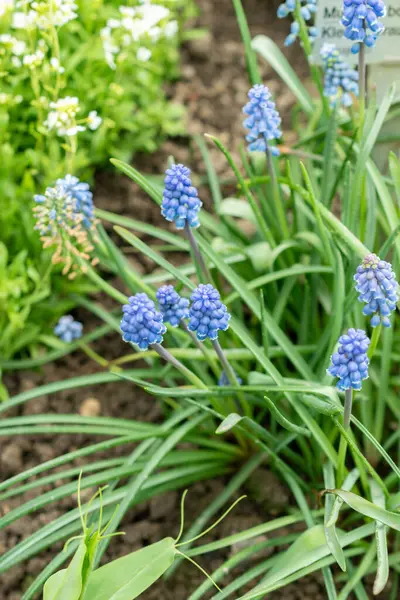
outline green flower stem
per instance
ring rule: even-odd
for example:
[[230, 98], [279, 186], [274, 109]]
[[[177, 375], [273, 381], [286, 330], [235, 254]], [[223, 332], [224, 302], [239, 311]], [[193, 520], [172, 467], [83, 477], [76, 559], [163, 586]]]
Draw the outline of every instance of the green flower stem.
[[[346, 468], [345, 465], [347, 450], [347, 439], [342, 434], [340, 441], [337, 468], [337, 484], [339, 488], [344, 481]], [[351, 388], [345, 391], [344, 413], [343, 420], [343, 426], [346, 433], [350, 427], [350, 421], [352, 409], [353, 397], [353, 391]]]
[[382, 329], [382, 325], [381, 324], [374, 328], [371, 340], [371, 344], [370, 345], [367, 354], [370, 361], [373, 357], [377, 347], [380, 337]]
[[359, 73], [359, 139], [361, 139], [364, 127], [365, 118], [366, 100], [366, 69], [365, 48], [365, 44], [361, 42], [361, 46], [359, 54], [359, 65], [358, 69]]
[[288, 239], [290, 236], [284, 208], [280, 191], [278, 180], [276, 173], [275, 167], [273, 162], [271, 149], [267, 145], [266, 155], [267, 159], [268, 169], [271, 179], [275, 209], [279, 225], [281, 229], [282, 234], [285, 239]]
[[192, 383], [196, 388], [208, 389], [206, 385], [191, 371], [186, 367], [171, 354], [162, 346], [157, 343], [150, 345], [150, 348], [154, 350], [158, 353], [160, 357], [173, 366], [182, 373], [186, 379]]
[[[231, 385], [239, 389], [241, 388], [237, 380], [237, 377], [234, 371], [226, 357], [218, 340], [212, 340], [213, 347], [221, 363], [226, 376]], [[238, 392], [238, 396], [243, 411], [245, 416], [251, 416], [251, 411], [242, 393]]]
[[329, 115], [329, 107], [326, 96], [325, 98], [320, 68], [313, 64], [312, 57], [313, 49], [308, 34], [306, 23], [301, 13], [301, 3], [297, 0], [294, 15], [300, 27], [300, 31], [299, 35], [307, 58], [313, 80], [317, 87], [321, 97], [325, 114]]
[[190, 331], [187, 324], [184, 320], [181, 320], [180, 325], [191, 338], [196, 347], [201, 351], [217, 379], [219, 375], [217, 366], [215, 361], [208, 350], [206, 346], [198, 340], [194, 332]]
[[196, 240], [193, 234], [192, 230], [187, 221], [186, 220], [185, 228], [185, 232], [193, 252], [194, 258], [200, 269], [206, 282], [212, 282], [211, 274], [203, 258]]
[[110, 362], [102, 357], [92, 349], [85, 343], [80, 341], [79, 346], [83, 351], [84, 351], [87, 356], [93, 360], [102, 367], [107, 368], [110, 366]]

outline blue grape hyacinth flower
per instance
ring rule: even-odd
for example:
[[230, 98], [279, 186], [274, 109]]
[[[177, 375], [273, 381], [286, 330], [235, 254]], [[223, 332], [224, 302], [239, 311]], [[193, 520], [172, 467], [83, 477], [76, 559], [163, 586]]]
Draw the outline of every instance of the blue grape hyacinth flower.
[[208, 338], [211, 340], [217, 340], [219, 330], [227, 330], [229, 326], [229, 321], [231, 317], [227, 310], [227, 307], [221, 302], [219, 292], [210, 284], [200, 284], [193, 292], [191, 298], [190, 317], [188, 326], [189, 330], [195, 332], [198, 340], [203, 341]]
[[182, 319], [189, 319], [189, 300], [180, 296], [172, 285], [164, 285], [158, 289], [156, 295], [159, 305], [160, 310], [163, 316], [164, 323], [169, 323], [174, 327], [178, 327]]
[[359, 52], [362, 42], [368, 47], [374, 47], [378, 38], [384, 32], [384, 25], [378, 20], [386, 15], [386, 7], [383, 0], [344, 0], [343, 4], [342, 23], [345, 28], [344, 36], [348, 39], [354, 42], [351, 51], [355, 54]]
[[181, 164], [176, 164], [167, 169], [165, 175], [165, 184], [161, 209], [161, 214], [169, 221], [174, 221], [177, 229], [183, 229], [187, 223], [191, 228], [197, 228], [200, 224], [198, 214], [202, 205], [196, 188], [192, 186], [190, 169]]
[[323, 62], [324, 72], [324, 94], [330, 101], [331, 106], [335, 106], [339, 102], [346, 107], [353, 105], [353, 99], [352, 95], [359, 96], [359, 75], [357, 71], [349, 66], [343, 59], [340, 53], [334, 44], [325, 43], [322, 47], [320, 53]]
[[54, 333], [58, 338], [67, 343], [71, 343], [73, 341], [81, 338], [82, 336], [83, 325], [79, 322], [74, 319], [72, 315], [66, 315], [61, 317], [58, 322], [54, 329]]
[[[312, 20], [317, 8], [317, 0], [300, 0], [300, 13], [305, 22], [307, 23]], [[297, 0], [286, 0], [278, 7], [277, 16], [280, 18], [285, 18], [294, 13]], [[300, 24], [295, 20], [291, 23], [290, 33], [285, 40], [284, 45], [289, 46], [293, 44], [298, 39], [300, 31]], [[311, 44], [318, 36], [318, 31], [316, 27], [308, 25], [308, 33]]]
[[372, 315], [371, 322], [371, 326], [375, 327], [381, 324], [385, 327], [391, 327], [389, 316], [396, 308], [399, 297], [399, 293], [398, 284], [394, 273], [391, 264], [382, 260], [375, 254], [370, 254], [365, 257], [354, 276], [356, 283], [356, 289], [360, 294], [358, 298], [360, 301], [366, 303], [362, 313], [367, 316]]
[[94, 211], [93, 196], [88, 183], [82, 182], [76, 177], [68, 174], [65, 177], [56, 181], [56, 185], [62, 187], [67, 195], [67, 197], [71, 197], [75, 201], [74, 206], [74, 211], [83, 215], [82, 223], [86, 229], [90, 228], [94, 219]]
[[44, 248], [56, 246], [51, 259], [53, 264], [64, 264], [62, 272], [72, 279], [81, 271], [86, 272], [86, 266], [79, 260], [88, 261], [94, 266], [98, 261], [97, 257], [91, 257], [95, 248], [94, 243], [97, 239], [96, 222], [94, 214], [93, 196], [87, 183], [81, 182], [75, 176], [67, 175], [62, 179], [58, 179], [54, 187], [47, 187], [44, 194], [38, 194], [34, 196], [35, 205], [33, 211], [36, 222], [35, 229], [39, 231]]
[[248, 147], [249, 151], [258, 151], [265, 152], [269, 147], [273, 155], [279, 156], [279, 149], [269, 145], [269, 142], [280, 139], [283, 135], [280, 129], [281, 119], [274, 103], [271, 99], [271, 94], [268, 88], [261, 84], [255, 84], [248, 93], [249, 101], [242, 110], [247, 116], [243, 124], [249, 131], [245, 139], [249, 143]]
[[328, 375], [340, 378], [336, 385], [338, 389], [343, 391], [351, 389], [360, 390], [362, 385], [362, 381], [368, 378], [368, 370], [369, 360], [367, 354], [368, 348], [371, 343], [364, 330], [351, 328], [346, 335], [342, 335], [339, 339], [339, 346], [337, 352], [332, 355], [331, 360], [331, 364], [327, 370]]
[[145, 293], [139, 293], [129, 298], [129, 303], [123, 306], [123, 317], [120, 324], [120, 327], [123, 334], [123, 340], [136, 345], [142, 350], [147, 350], [150, 344], [161, 344], [163, 340], [163, 335], [166, 331], [166, 327], [163, 322], [163, 317], [162, 313], [157, 311], [155, 304]]
[[[231, 384], [224, 370], [222, 372], [218, 380], [218, 386], [221, 387], [230, 386]], [[240, 385], [243, 383], [243, 380], [235, 373], [237, 383]]]

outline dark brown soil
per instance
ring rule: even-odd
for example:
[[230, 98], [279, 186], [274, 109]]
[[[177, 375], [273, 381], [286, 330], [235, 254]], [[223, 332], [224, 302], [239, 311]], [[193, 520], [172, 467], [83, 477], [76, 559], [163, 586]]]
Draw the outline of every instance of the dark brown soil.
[[[243, 136], [241, 107], [245, 104], [248, 87], [243, 51], [233, 10], [231, 0], [198, 0], [202, 12], [197, 24], [211, 31], [204, 39], [186, 44], [183, 53], [182, 79], [170, 88], [171, 96], [188, 108], [188, 133], [201, 135], [205, 133], [216, 134], [235, 154]], [[121, 416], [138, 420], [157, 422], [162, 419], [162, 408], [156, 400], [128, 383], [122, 382], [63, 392], [31, 401], [14, 414], [52, 413], [79, 413], [87, 415]], [[171, 492], [129, 511], [121, 527], [127, 536], [113, 539], [105, 559], [111, 559], [170, 535], [174, 536], [179, 528], [179, 498], [177, 493]], [[61, 435], [55, 438], [26, 436], [1, 441], [0, 470], [4, 479], [25, 469], [92, 442], [93, 438], [83, 435], [70, 436]], [[101, 208], [139, 218], [146, 222], [159, 223], [160, 217], [153, 203], [131, 182], [111, 170], [97, 176], [96, 204]], [[274, 512], [259, 505], [252, 496], [237, 507], [234, 514], [218, 527], [207, 539], [216, 539], [266, 521], [285, 510], [287, 504], [293, 502], [287, 489], [267, 470], [261, 470], [257, 476], [262, 481], [266, 499], [272, 495], [276, 499]], [[12, 394], [44, 383], [95, 372], [96, 366], [81, 353], [76, 353], [35, 373], [13, 374], [6, 378]], [[205, 171], [197, 148], [185, 138], [166, 142], [154, 156], [137, 157], [134, 164], [147, 173], [162, 174], [169, 155], [191, 166], [200, 175]], [[42, 526], [76, 506], [76, 498], [69, 498], [19, 521], [0, 534], [0, 554], [9, 549]], [[61, 548], [57, 546], [2, 575], [0, 586], [2, 600], [18, 600], [33, 579]], [[191, 564], [185, 562], [168, 582], [160, 581], [142, 595], [149, 600], [185, 600], [204, 578]], [[282, 45], [289, 24], [275, 18], [277, 0], [248, 0], [244, 2], [253, 34], [266, 33]], [[192, 486], [187, 504], [187, 523], [191, 522], [222, 490], [226, 482], [223, 478]], [[317, 600], [326, 598], [320, 575], [271, 594], [270, 598]], [[274, 91], [281, 114], [287, 115], [293, 100], [291, 96], [267, 65], [262, 64], [263, 81]], [[108, 358], [116, 357], [127, 350], [114, 334], [99, 343], [97, 350]], [[210, 573], [238, 549], [232, 548], [201, 558], [201, 563]], [[226, 178], [231, 176], [224, 157], [211, 147], [213, 161], [219, 175]], [[291, 48], [288, 55], [302, 77], [307, 75], [298, 48]], [[149, 271], [152, 267], [147, 258], [134, 256], [139, 271]], [[12, 499], [0, 508], [3, 515], [18, 504]], [[36, 489], [32, 494], [26, 493], [25, 501], [38, 494]], [[236, 577], [241, 571], [237, 569], [233, 573]], [[286, 129], [290, 129], [290, 123], [286, 120]]]

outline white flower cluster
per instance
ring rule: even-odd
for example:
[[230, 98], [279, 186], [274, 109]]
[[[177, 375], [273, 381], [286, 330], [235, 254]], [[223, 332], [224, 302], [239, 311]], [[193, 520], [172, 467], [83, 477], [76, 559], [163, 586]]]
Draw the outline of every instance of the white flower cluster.
[[22, 29], [38, 27], [40, 29], [47, 30], [53, 26], [60, 27], [72, 20], [76, 19], [78, 6], [74, 0], [22, 0], [16, 4], [18, 8], [23, 8], [23, 11], [14, 13], [13, 20], [13, 28]]
[[48, 50], [47, 46], [44, 40], [40, 39], [37, 45], [37, 48], [35, 52], [31, 54], [25, 54], [22, 60], [22, 64], [29, 68], [34, 69], [40, 67], [43, 63], [45, 59], [47, 50]]
[[56, 131], [57, 135], [70, 137], [86, 130], [86, 125], [90, 130], [95, 130], [101, 125], [102, 121], [101, 117], [97, 113], [97, 111], [91, 111], [86, 119], [78, 120], [77, 116], [80, 110], [79, 101], [77, 97], [72, 97], [69, 96], [50, 103], [50, 110], [47, 116], [47, 120], [44, 122], [44, 126], [50, 131]]
[[0, 59], [5, 54], [11, 54], [11, 61], [14, 66], [17, 67], [21, 66], [22, 63], [20, 58], [24, 53], [26, 49], [26, 45], [24, 41], [19, 40], [13, 36], [7, 33], [0, 35]]
[[0, 0], [0, 16], [1, 16], [7, 12], [7, 11], [12, 10], [14, 4], [14, 0]]
[[[108, 20], [106, 26], [102, 29], [101, 34], [105, 56], [108, 64], [112, 69], [116, 69], [116, 59], [123, 49], [135, 42], [144, 42], [155, 43], [162, 37], [174, 37], [178, 30], [178, 25], [176, 20], [168, 20], [171, 15], [170, 10], [162, 5], [154, 4], [149, 0], [145, 0], [140, 6], [134, 7], [120, 6], [121, 19], [117, 19], [113, 18]], [[140, 46], [137, 51], [137, 59], [143, 61], [148, 61], [151, 57], [151, 50], [144, 46]]]

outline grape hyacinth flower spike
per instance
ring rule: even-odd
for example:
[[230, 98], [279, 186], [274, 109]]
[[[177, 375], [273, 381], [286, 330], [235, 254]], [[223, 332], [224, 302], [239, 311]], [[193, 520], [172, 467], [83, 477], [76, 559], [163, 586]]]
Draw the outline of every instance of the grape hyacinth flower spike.
[[367, 316], [373, 315], [370, 322], [372, 327], [376, 327], [381, 324], [385, 327], [391, 327], [389, 316], [396, 308], [397, 303], [399, 299], [399, 287], [394, 273], [391, 264], [382, 260], [375, 254], [370, 254], [365, 257], [354, 276], [356, 284], [356, 289], [359, 294], [358, 300], [365, 303], [363, 314]]
[[271, 141], [277, 140], [282, 137], [282, 133], [280, 129], [281, 119], [274, 103], [271, 99], [271, 94], [268, 88], [261, 84], [256, 84], [250, 90], [248, 94], [249, 102], [244, 106], [243, 111], [247, 116], [243, 124], [245, 128], [249, 130], [246, 139], [249, 151], [258, 151], [265, 152], [268, 150], [275, 156], [279, 156], [279, 149], [270, 145]]
[[[300, 0], [300, 12], [301, 16], [307, 24], [312, 20], [317, 8], [317, 0]], [[296, 9], [297, 0], [286, 0], [278, 7], [277, 14], [278, 18], [286, 18], [292, 13], [293, 17]], [[300, 25], [298, 21], [294, 20], [291, 25], [290, 32], [284, 43], [285, 46], [290, 46], [298, 39], [300, 32]], [[310, 42], [313, 43], [319, 34], [317, 28], [311, 25], [312, 26], [308, 26], [308, 34]]]
[[142, 350], [147, 350], [150, 344], [161, 344], [163, 340], [163, 335], [166, 331], [166, 327], [163, 322], [163, 314], [157, 311], [154, 302], [144, 293], [137, 293], [136, 295], [129, 298], [129, 303], [123, 306], [123, 317], [120, 325], [124, 341], [135, 344]]
[[345, 28], [344, 36], [348, 39], [354, 42], [351, 49], [352, 53], [357, 54], [360, 50], [362, 42], [368, 47], [374, 47], [378, 38], [384, 32], [384, 25], [378, 20], [386, 15], [386, 8], [384, 0], [344, 0], [343, 5], [342, 24]]
[[352, 93], [355, 97], [359, 95], [359, 75], [357, 71], [353, 69], [345, 62], [334, 44], [325, 43], [322, 47], [320, 54], [323, 62], [324, 74], [324, 94], [330, 101], [332, 108], [339, 102], [346, 107], [353, 105]]
[[180, 296], [172, 285], [164, 285], [158, 289], [156, 295], [163, 318], [164, 323], [169, 323], [173, 327], [178, 327], [183, 319], [189, 319], [189, 300]]
[[[362, 381], [368, 378], [368, 374], [369, 360], [367, 352], [371, 343], [364, 330], [350, 328], [346, 335], [342, 335], [339, 339], [339, 345], [336, 353], [331, 356], [331, 363], [327, 371], [329, 375], [339, 378], [336, 384], [337, 389], [345, 392], [343, 419], [343, 427], [345, 432], [350, 429], [352, 409], [353, 395], [354, 391], [361, 390]], [[347, 447], [347, 439], [346, 434], [341, 435], [338, 457], [337, 478], [337, 484], [340, 488], [344, 480], [345, 466]]]
[[191, 298], [192, 304], [190, 308], [189, 330], [195, 332], [198, 340], [203, 341], [208, 338], [213, 341], [218, 339], [218, 332], [227, 330], [229, 326], [230, 315], [227, 310], [227, 307], [221, 302], [219, 292], [210, 284], [200, 284], [193, 292]]
[[184, 229], [192, 249], [195, 261], [199, 266], [203, 274], [206, 281], [211, 281], [210, 273], [202, 256], [192, 230], [200, 226], [199, 216], [198, 214], [202, 206], [202, 203], [199, 198], [197, 189], [192, 185], [189, 168], [181, 164], [174, 164], [165, 172], [165, 184], [161, 209], [161, 214], [169, 221], [174, 222], [178, 230]]
[[202, 203], [199, 199], [197, 189], [192, 186], [190, 169], [181, 164], [175, 164], [166, 170], [165, 177], [165, 184], [161, 209], [161, 213], [168, 221], [175, 222], [177, 229], [184, 229], [187, 224], [191, 228], [197, 228], [200, 224], [198, 216]]
[[163, 341], [163, 336], [166, 332], [166, 327], [163, 321], [163, 314], [157, 311], [155, 304], [145, 293], [139, 293], [129, 298], [129, 303], [123, 306], [123, 316], [120, 326], [122, 333], [123, 341], [137, 345], [141, 351], [148, 350], [150, 346], [161, 358], [169, 363], [181, 372], [195, 387], [206, 388], [203, 382], [161, 345]]
[[44, 193], [33, 196], [36, 203], [33, 211], [36, 222], [35, 229], [39, 231], [44, 248], [56, 246], [52, 259], [53, 264], [64, 264], [62, 273], [73, 279], [79, 271], [86, 272], [86, 266], [81, 264], [80, 258], [94, 266], [98, 261], [97, 257], [92, 257], [95, 242], [97, 238], [96, 231], [96, 221], [94, 214], [93, 196], [87, 183], [81, 182], [75, 176], [67, 175], [62, 179], [58, 179], [54, 187], [48, 187]]
[[339, 339], [339, 346], [337, 352], [332, 355], [331, 360], [331, 364], [327, 370], [328, 375], [340, 378], [336, 384], [337, 389], [344, 391], [349, 390], [360, 390], [362, 385], [362, 381], [368, 378], [368, 370], [369, 360], [367, 354], [370, 342], [364, 330], [349, 328], [347, 335], [342, 335]]
[[82, 323], [77, 321], [70, 315], [66, 315], [61, 317], [58, 322], [54, 329], [54, 333], [58, 338], [67, 343], [71, 343], [73, 341], [81, 338], [82, 334], [83, 327]]

